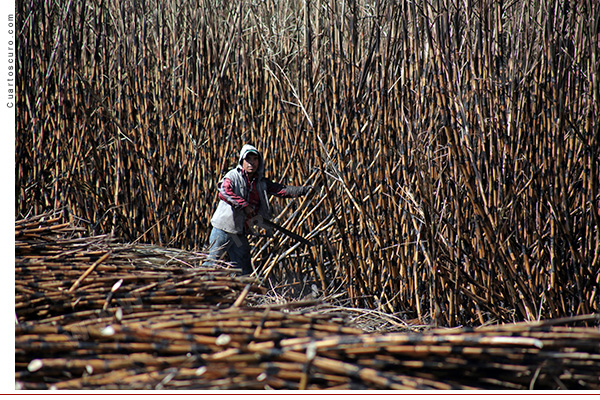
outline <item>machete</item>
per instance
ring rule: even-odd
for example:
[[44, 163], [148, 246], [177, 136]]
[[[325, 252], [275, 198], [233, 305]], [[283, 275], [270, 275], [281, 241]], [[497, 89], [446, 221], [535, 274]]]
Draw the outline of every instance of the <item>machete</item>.
[[262, 222], [263, 223], [268, 226], [276, 229], [288, 236], [308, 246], [312, 246], [311, 242], [305, 238], [279, 225], [267, 219], [263, 219]]

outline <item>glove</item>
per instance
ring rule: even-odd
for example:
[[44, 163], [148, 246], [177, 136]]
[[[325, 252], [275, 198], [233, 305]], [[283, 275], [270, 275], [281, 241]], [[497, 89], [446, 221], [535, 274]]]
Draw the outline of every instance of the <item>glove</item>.
[[286, 194], [291, 197], [297, 197], [305, 195], [312, 189], [312, 186], [287, 186], [286, 189]]
[[251, 218], [257, 215], [257, 214], [256, 210], [252, 207], [251, 206], [247, 206], [243, 208], [243, 210], [248, 218]]

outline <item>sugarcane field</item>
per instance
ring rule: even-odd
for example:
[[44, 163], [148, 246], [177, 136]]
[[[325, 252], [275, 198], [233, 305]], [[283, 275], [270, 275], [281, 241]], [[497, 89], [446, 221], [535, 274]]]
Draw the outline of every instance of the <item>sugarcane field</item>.
[[22, 0], [15, 2], [15, 143], [14, 386], [17, 393], [44, 391], [288, 391], [305, 390], [347, 393], [366, 391], [497, 391], [600, 392], [600, 0], [398, 0]]

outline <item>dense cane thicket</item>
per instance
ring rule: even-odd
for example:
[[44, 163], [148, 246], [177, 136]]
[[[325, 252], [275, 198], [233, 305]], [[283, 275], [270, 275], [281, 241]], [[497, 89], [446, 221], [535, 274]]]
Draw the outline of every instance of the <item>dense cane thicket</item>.
[[438, 325], [477, 324], [493, 321], [529, 320], [599, 312], [600, 255], [599, 172], [600, 108], [599, 69], [600, 3], [594, 0], [366, 1], [286, 0], [242, 1], [140, 0], [25, 0], [16, 3], [18, 94], [16, 126], [16, 219], [58, 210], [94, 234], [111, 233], [126, 240], [197, 250], [206, 245], [218, 178], [237, 162], [237, 154], [243, 143], [252, 143], [265, 152], [268, 176], [288, 183], [315, 185], [314, 193], [306, 198], [273, 202], [281, 224], [315, 242], [306, 249], [282, 235], [255, 238], [254, 265], [262, 281], [295, 291], [310, 286], [329, 292], [345, 292], [355, 305], [399, 313]]

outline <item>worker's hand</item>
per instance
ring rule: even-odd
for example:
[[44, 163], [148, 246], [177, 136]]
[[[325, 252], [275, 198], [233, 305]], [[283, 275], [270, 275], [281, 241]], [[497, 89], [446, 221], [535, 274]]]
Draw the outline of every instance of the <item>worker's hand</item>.
[[251, 218], [257, 215], [257, 214], [256, 210], [252, 207], [251, 206], [247, 206], [243, 208], [244, 213], [245, 211], [246, 216]]
[[312, 189], [312, 186], [287, 186], [286, 191], [287, 195], [291, 197], [297, 197], [305, 195]]

